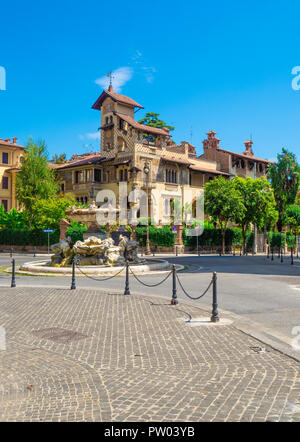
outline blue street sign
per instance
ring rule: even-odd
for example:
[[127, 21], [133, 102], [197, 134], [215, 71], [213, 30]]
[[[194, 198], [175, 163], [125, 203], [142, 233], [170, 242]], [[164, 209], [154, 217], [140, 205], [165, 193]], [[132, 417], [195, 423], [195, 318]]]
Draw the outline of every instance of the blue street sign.
[[53, 233], [53, 230], [49, 229], [44, 229], [43, 232], [46, 233]]
[[172, 230], [175, 234], [177, 230], [177, 226], [175, 225], [172, 226]]

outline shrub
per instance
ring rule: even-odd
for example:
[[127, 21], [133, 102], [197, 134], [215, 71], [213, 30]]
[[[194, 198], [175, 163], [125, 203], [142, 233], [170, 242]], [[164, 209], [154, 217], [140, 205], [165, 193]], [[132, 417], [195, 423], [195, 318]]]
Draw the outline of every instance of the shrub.
[[72, 221], [70, 226], [67, 230], [66, 232], [66, 236], [70, 236], [73, 243], [74, 243], [77, 241], [83, 241], [83, 233], [87, 231], [88, 229], [86, 225], [82, 223], [80, 223], [76, 221]]

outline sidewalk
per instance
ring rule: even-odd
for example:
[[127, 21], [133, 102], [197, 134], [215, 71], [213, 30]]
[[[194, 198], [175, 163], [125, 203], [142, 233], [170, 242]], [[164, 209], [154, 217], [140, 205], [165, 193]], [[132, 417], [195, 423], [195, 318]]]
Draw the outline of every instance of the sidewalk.
[[0, 325], [6, 327], [6, 350], [0, 350], [0, 421], [223, 421], [300, 421], [300, 365], [295, 360], [276, 351], [236, 329], [233, 325], [211, 324], [192, 326], [186, 322], [190, 318], [208, 317], [206, 313], [190, 305], [171, 306], [167, 300], [144, 296], [102, 293], [96, 290], [74, 290], [29, 288], [2, 289], [0, 296]]

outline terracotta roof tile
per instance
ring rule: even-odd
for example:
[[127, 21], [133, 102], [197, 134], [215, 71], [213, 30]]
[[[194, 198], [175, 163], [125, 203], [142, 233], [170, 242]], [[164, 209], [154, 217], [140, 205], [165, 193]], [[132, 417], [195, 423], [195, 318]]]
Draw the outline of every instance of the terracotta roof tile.
[[16, 144], [0, 139], [0, 145], [3, 145], [9, 147], [13, 147], [25, 150], [25, 147], [21, 145]]
[[250, 160], [262, 162], [267, 163], [273, 164], [275, 163], [269, 160], [256, 157], [242, 154], [219, 148], [218, 151], [220, 151], [243, 158]]
[[101, 106], [103, 102], [107, 96], [111, 97], [115, 101], [129, 105], [133, 107], [137, 107], [143, 109], [143, 106], [142, 106], [135, 101], [129, 97], [119, 94], [116, 93], [112, 90], [104, 90], [92, 107], [94, 109], [101, 110]]
[[78, 158], [71, 161], [71, 160], [68, 161], [60, 165], [57, 165], [56, 169], [61, 169], [79, 166], [83, 165], [96, 163], [105, 160], [105, 156], [104, 158], [101, 154], [93, 154], [89, 155], [83, 155], [83, 159], [82, 156], [78, 155]]
[[134, 127], [138, 129], [142, 130], [146, 132], [155, 133], [155, 134], [168, 136], [169, 135], [168, 132], [162, 129], [153, 127], [151, 126], [144, 125], [137, 122], [132, 118], [124, 114], [116, 113], [116, 115], [122, 119], [127, 122]]
[[199, 166], [192, 164], [189, 167], [189, 169], [196, 171], [213, 174], [217, 175], [221, 175], [230, 176], [230, 174], [228, 173], [213, 169], [208, 169], [201, 167], [203, 166]]

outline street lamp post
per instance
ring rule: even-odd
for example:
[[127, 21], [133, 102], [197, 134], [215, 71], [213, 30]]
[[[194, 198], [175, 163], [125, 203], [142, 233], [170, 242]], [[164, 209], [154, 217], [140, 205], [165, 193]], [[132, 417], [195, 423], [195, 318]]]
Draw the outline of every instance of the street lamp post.
[[147, 204], [148, 208], [147, 213], [147, 219], [146, 238], [146, 244], [145, 255], [151, 255], [150, 245], [149, 234], [149, 207], [150, 209], [150, 217], [151, 215], [151, 208], [149, 196], [149, 177], [150, 169], [148, 161], [144, 166], [144, 172], [146, 176], [146, 180], [147, 200]]

